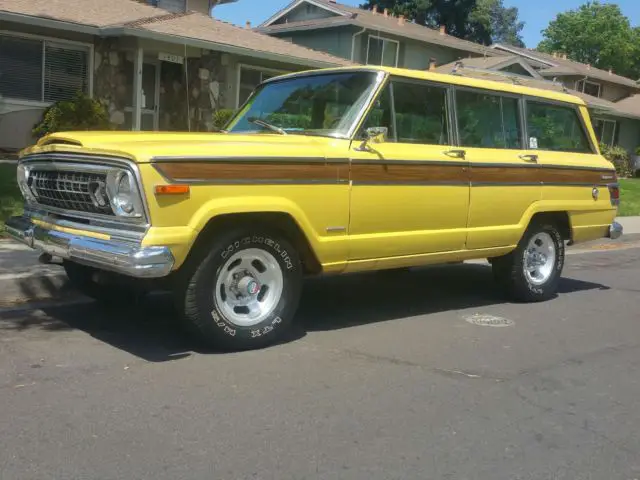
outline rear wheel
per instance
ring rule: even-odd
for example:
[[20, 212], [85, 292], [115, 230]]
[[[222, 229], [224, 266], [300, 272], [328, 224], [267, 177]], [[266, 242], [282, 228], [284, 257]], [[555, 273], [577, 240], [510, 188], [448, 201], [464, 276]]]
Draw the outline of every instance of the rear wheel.
[[515, 250], [506, 256], [492, 259], [492, 268], [497, 281], [511, 297], [518, 301], [529, 302], [535, 302], [547, 300], [556, 294], [564, 263], [565, 247], [561, 234], [555, 226], [550, 224], [532, 224], [526, 231]]
[[192, 330], [209, 345], [229, 350], [244, 350], [264, 347], [278, 341], [289, 330], [299, 302], [302, 282], [302, 270], [298, 254], [288, 241], [277, 234], [246, 229], [235, 231], [221, 237], [209, 247], [194, 254], [185, 265], [175, 291], [179, 306]]

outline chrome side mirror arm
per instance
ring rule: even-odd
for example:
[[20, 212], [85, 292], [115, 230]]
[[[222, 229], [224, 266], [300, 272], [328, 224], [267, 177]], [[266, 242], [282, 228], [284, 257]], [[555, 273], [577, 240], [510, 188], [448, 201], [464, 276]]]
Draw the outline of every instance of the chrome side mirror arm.
[[359, 146], [354, 149], [357, 151], [364, 151], [369, 152], [373, 150], [369, 145], [369, 143], [383, 143], [387, 140], [388, 136], [388, 127], [371, 127], [366, 129], [365, 134], [365, 138]]

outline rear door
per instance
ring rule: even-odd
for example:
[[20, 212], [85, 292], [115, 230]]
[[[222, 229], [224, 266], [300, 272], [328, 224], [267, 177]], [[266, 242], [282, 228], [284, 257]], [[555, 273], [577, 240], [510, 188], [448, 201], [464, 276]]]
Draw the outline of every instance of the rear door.
[[541, 188], [537, 175], [538, 171], [536, 158], [524, 149], [524, 123], [522, 115], [523, 100], [520, 96], [494, 91], [456, 87], [455, 92], [458, 144], [470, 166], [470, 179], [471, 183], [467, 246], [470, 250], [505, 246], [517, 244], [521, 230], [520, 223], [527, 210], [541, 198]]

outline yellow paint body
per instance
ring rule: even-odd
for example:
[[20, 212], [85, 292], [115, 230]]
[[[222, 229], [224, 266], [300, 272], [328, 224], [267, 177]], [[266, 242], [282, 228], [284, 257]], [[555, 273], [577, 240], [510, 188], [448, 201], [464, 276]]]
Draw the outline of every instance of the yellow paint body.
[[[546, 212], [568, 212], [574, 242], [602, 238], [617, 214], [605, 186], [596, 200], [592, 195], [592, 186], [537, 186], [401, 185], [357, 186], [348, 181], [334, 184], [288, 185], [244, 184], [222, 185], [192, 184], [188, 195], [156, 196], [153, 187], [169, 183], [151, 163], [152, 157], [265, 157], [282, 158], [367, 159], [372, 153], [356, 151], [359, 141], [306, 136], [269, 134], [249, 135], [201, 133], [74, 132], [50, 135], [22, 154], [56, 152], [110, 155], [129, 159], [137, 163], [149, 209], [151, 225], [143, 241], [144, 246], [165, 245], [170, 247], [176, 260], [175, 269], [181, 266], [199, 234], [208, 222], [220, 215], [260, 212], [281, 212], [290, 215], [301, 229], [325, 272], [361, 271], [429, 264], [503, 255], [513, 250], [535, 214]], [[580, 99], [564, 94], [501, 83], [432, 73], [384, 68], [394, 75], [528, 95], [578, 104], [592, 141], [597, 144], [587, 111]], [[442, 154], [449, 147], [382, 143], [375, 147], [385, 157], [421, 160], [425, 158], [445, 162], [452, 159]], [[570, 154], [536, 150], [542, 164], [613, 168], [600, 154]], [[521, 162], [518, 150], [467, 149], [470, 168], [476, 162], [517, 165]]]

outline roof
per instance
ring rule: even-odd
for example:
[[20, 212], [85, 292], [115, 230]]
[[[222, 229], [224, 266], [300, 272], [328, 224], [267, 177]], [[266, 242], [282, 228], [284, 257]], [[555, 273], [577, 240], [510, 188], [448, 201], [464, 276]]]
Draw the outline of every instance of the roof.
[[[326, 28], [342, 25], [352, 25], [423, 42], [445, 46], [450, 48], [482, 55], [493, 56], [503, 55], [502, 53], [486, 46], [445, 34], [441, 34], [439, 30], [406, 21], [401, 24], [398, 17], [391, 16], [384, 16], [382, 12], [374, 13], [373, 11], [352, 7], [326, 0], [293, 0], [285, 9], [281, 10], [256, 29], [265, 33], [273, 33], [291, 31], [303, 29]], [[329, 10], [338, 16], [309, 21], [309, 20], [276, 25], [270, 24], [285, 13], [304, 2], [307, 2]]]
[[197, 12], [175, 13], [142, 4], [132, 0], [82, 0], [82, 6], [68, 0], [0, 0], [0, 20], [10, 19], [11, 21], [34, 24], [34, 20], [39, 20], [39, 26], [43, 21], [64, 22], [55, 27], [73, 30], [77, 27], [91, 27], [91, 30], [82, 30], [86, 33], [104, 36], [126, 35], [143, 37], [173, 43], [193, 45], [214, 50], [222, 50], [244, 55], [268, 58], [284, 62], [317, 67], [352, 65], [349, 61], [326, 53], [314, 50], [253, 31], [249, 29], [241, 28]]
[[540, 69], [539, 73], [544, 76], [562, 76], [575, 75], [622, 85], [640, 90], [640, 86], [635, 80], [593, 67], [582, 63], [530, 49], [495, 44], [492, 48], [511, 53], [513, 53], [542, 62], [547, 66]]
[[421, 80], [494, 90], [516, 94], [527, 95], [551, 99], [564, 102], [582, 105], [585, 103], [582, 97], [571, 91], [563, 90], [562, 85], [556, 84], [556, 88], [543, 88], [543, 86], [553, 82], [533, 79], [529, 82], [527, 77], [522, 77], [528, 81], [516, 82], [499, 72], [489, 72], [481, 70], [468, 69], [463, 75], [459, 74], [454, 75], [441, 73], [433, 71], [423, 71], [419, 70], [367, 65], [315, 70], [307, 72], [298, 72], [269, 79], [269, 82], [311, 73], [350, 71], [382, 71], [397, 76]]
[[615, 104], [620, 111], [627, 112], [631, 114], [636, 115], [640, 118], [640, 93], [626, 98], [617, 102]]
[[[476, 67], [467, 68], [468, 58], [462, 61], [462, 67], [458, 67], [453, 74], [453, 76], [486, 80], [520, 86], [533, 88], [538, 91], [543, 90], [564, 93], [580, 99], [590, 108], [600, 113], [609, 115], [640, 119], [640, 95], [636, 95], [634, 101], [625, 102], [625, 100], [615, 103], [568, 88], [560, 83], [547, 80], [543, 78], [535, 78], [516, 75], [489, 69], [484, 69]], [[451, 64], [436, 68], [436, 72], [446, 73], [452, 74]], [[626, 104], [621, 105], [623, 101]]]
[[495, 70], [497, 71], [510, 66], [517, 64], [530, 73], [533, 78], [541, 78], [539, 74], [532, 68], [530, 64], [517, 55], [507, 55], [509, 56], [467, 58], [442, 65], [436, 68], [436, 71], [443, 73], [450, 73], [459, 67], [480, 69]]

